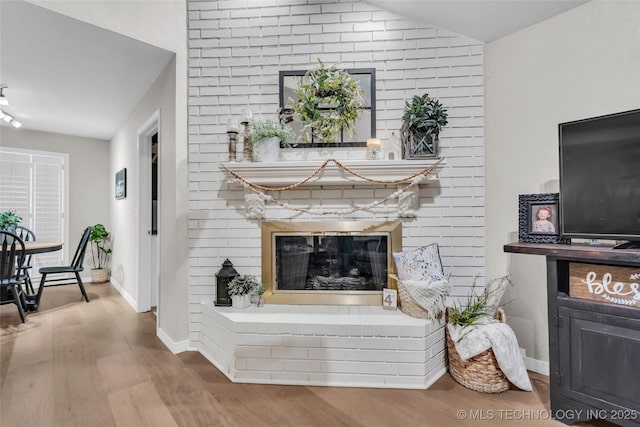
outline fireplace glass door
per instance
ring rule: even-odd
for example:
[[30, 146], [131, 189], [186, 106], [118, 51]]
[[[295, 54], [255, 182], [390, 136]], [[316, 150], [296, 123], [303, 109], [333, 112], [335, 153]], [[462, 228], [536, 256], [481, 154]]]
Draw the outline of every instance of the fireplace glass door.
[[387, 284], [387, 271], [389, 252], [388, 233], [367, 235], [317, 235], [291, 234], [275, 236], [275, 291], [381, 291]]

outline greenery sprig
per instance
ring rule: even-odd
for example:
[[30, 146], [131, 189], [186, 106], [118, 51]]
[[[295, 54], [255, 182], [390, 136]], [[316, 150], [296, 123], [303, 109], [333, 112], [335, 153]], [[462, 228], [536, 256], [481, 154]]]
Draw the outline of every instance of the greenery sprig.
[[319, 66], [308, 71], [299, 81], [296, 91], [299, 99], [293, 106], [295, 116], [303, 125], [303, 138], [305, 142], [310, 142], [310, 135], [316, 136], [323, 142], [335, 142], [337, 134], [343, 129], [353, 135], [355, 122], [359, 116], [361, 109], [364, 105], [363, 91], [349, 73], [334, 66], [328, 67], [318, 58]]
[[280, 139], [283, 147], [288, 147], [292, 144], [293, 138], [291, 129], [279, 121], [268, 120], [264, 119], [257, 119], [251, 122], [248, 137], [251, 144], [254, 145], [260, 144], [262, 140], [276, 137]]
[[261, 285], [253, 276], [247, 275], [241, 275], [234, 278], [228, 285], [228, 294], [231, 296], [236, 296], [245, 295], [253, 292], [254, 289]]
[[438, 136], [442, 128], [448, 124], [448, 118], [447, 109], [442, 106], [439, 101], [430, 97], [426, 92], [423, 96], [414, 95], [411, 101], [406, 101], [402, 119], [403, 122], [402, 131], [420, 131], [432, 134]]

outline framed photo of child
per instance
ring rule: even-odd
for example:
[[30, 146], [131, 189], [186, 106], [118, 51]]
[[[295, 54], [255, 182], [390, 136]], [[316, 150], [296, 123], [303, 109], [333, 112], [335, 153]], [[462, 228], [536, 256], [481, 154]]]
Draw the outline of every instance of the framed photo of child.
[[560, 237], [559, 193], [543, 193], [541, 194], [527, 194], [519, 195], [519, 242], [542, 243], [570, 243], [569, 239]]

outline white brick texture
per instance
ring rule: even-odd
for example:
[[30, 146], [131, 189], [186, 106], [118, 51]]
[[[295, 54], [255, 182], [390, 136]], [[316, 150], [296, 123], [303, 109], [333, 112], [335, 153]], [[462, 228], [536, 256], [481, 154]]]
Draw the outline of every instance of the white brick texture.
[[[262, 0], [258, 2], [243, 0], [189, 1], [189, 156], [188, 160], [189, 198], [189, 289], [190, 313], [199, 313], [199, 302], [212, 302], [215, 291], [215, 273], [227, 257], [241, 274], [261, 275], [260, 242], [260, 223], [246, 218], [242, 187], [227, 183], [217, 164], [228, 159], [226, 125], [229, 117], [240, 117], [242, 110], [249, 107], [256, 116], [274, 117], [278, 106], [278, 70], [311, 69], [321, 58], [326, 64], [346, 68], [375, 67], [377, 75], [377, 136], [382, 139], [385, 152], [393, 151], [399, 156], [399, 131], [405, 99], [426, 93], [439, 99], [449, 112], [449, 123], [441, 133], [441, 154], [446, 160], [446, 167], [420, 191], [420, 208], [416, 219], [403, 220], [403, 248], [410, 249], [436, 242], [440, 245], [445, 271], [451, 275], [455, 296], [466, 296], [476, 275], [480, 287], [484, 282], [485, 201], [484, 192], [484, 45], [477, 41], [419, 23], [357, 0]], [[342, 209], [370, 203], [394, 190], [382, 187], [363, 191], [353, 187], [341, 189], [302, 189], [273, 195], [295, 205]], [[315, 217], [268, 204], [265, 216], [270, 220], [309, 221], [343, 219], [391, 220], [393, 201], [385, 203], [385, 210], [343, 217]], [[295, 149], [286, 154], [293, 159], [365, 159], [365, 148], [328, 150]], [[201, 330], [200, 317], [193, 315], [190, 322], [191, 337]]]
[[[431, 321], [409, 317], [399, 311], [391, 312], [378, 307], [343, 307], [337, 312], [321, 306], [271, 306], [260, 308], [253, 306], [241, 310], [228, 307], [216, 307], [209, 303], [202, 303], [201, 307], [205, 324], [201, 332], [200, 351], [232, 381], [237, 382], [306, 385], [349, 386], [426, 389], [447, 371], [444, 356], [444, 320]], [[380, 332], [375, 338], [362, 334], [367, 327]], [[337, 335], [329, 336], [328, 326], [336, 327]], [[263, 325], [278, 325], [265, 331]]]

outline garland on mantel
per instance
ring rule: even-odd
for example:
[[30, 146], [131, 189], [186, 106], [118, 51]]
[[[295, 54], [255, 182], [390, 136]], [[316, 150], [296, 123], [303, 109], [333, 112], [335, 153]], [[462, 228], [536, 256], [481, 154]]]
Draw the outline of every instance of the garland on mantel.
[[[360, 211], [369, 211], [389, 200], [400, 198], [406, 193], [414, 187], [419, 185], [442, 161], [441, 159], [433, 165], [409, 176], [400, 179], [392, 180], [378, 180], [366, 177], [354, 171], [335, 159], [327, 159], [323, 164], [307, 177], [295, 184], [283, 187], [268, 187], [253, 183], [230, 169], [226, 165], [221, 165], [227, 170], [231, 176], [242, 183], [246, 190], [252, 191], [261, 203], [272, 202], [286, 209], [318, 216], [327, 215], [335, 215], [342, 216], [354, 213]], [[358, 206], [348, 209], [332, 210], [330, 211], [293, 206], [275, 199], [271, 196], [264, 193], [274, 191], [283, 191], [295, 189], [306, 183], [315, 176], [319, 174], [331, 161], [347, 172], [357, 177], [370, 182], [382, 184], [398, 184], [410, 181], [407, 185], [386, 197], [363, 206]]]
[[282, 187], [268, 187], [253, 183], [249, 181], [236, 172], [230, 169], [225, 164], [220, 164], [227, 172], [237, 180], [252, 188], [268, 192], [275, 191], [284, 191], [296, 189], [305, 184], [325, 169], [330, 163], [334, 163], [339, 167], [348, 173], [363, 180], [374, 183], [383, 184], [398, 184], [413, 180], [413, 179], [422, 175], [426, 177], [429, 174], [444, 160], [440, 158], [436, 163], [431, 166], [406, 177], [394, 180], [378, 180], [364, 176], [354, 171], [338, 160], [332, 158], [326, 160], [313, 172], [305, 178], [297, 183]]

